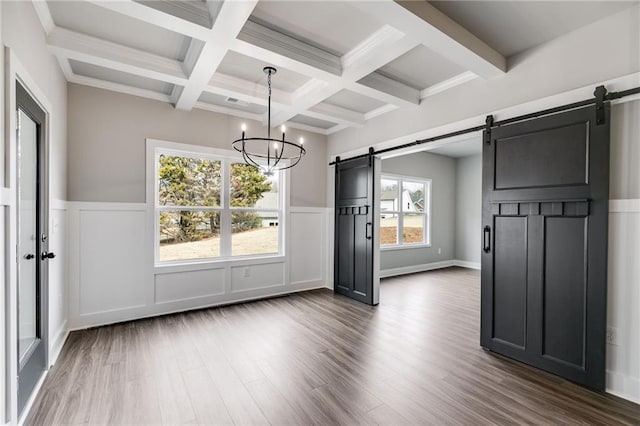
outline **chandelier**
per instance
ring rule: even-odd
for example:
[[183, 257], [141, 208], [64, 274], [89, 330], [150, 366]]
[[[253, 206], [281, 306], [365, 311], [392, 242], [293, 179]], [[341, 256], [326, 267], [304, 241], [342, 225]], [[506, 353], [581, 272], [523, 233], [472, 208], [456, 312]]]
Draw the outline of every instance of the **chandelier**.
[[299, 163], [302, 157], [307, 152], [303, 146], [304, 141], [301, 137], [298, 143], [289, 141], [285, 139], [285, 126], [281, 126], [282, 134], [281, 139], [271, 138], [271, 76], [277, 73], [276, 68], [268, 66], [263, 68], [263, 72], [267, 74], [268, 90], [268, 108], [267, 137], [245, 137], [246, 125], [242, 123], [242, 134], [241, 138], [233, 141], [232, 145], [235, 150], [241, 153], [246, 164], [258, 167], [265, 175], [269, 176], [273, 175], [276, 171], [288, 169]]

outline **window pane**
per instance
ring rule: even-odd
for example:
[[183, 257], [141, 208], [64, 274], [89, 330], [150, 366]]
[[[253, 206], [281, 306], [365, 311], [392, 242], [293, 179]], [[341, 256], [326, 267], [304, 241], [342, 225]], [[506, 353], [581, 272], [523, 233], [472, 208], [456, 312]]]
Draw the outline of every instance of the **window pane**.
[[172, 211], [170, 212], [160, 212], [159, 246], [159, 261], [166, 261], [189, 260], [197, 259], [212, 258], [220, 256], [220, 213], [208, 211]]
[[390, 179], [381, 179], [381, 211], [398, 211], [398, 181]]
[[380, 245], [394, 245], [398, 243], [397, 238], [398, 219], [398, 215], [394, 214], [381, 214], [380, 227]]
[[406, 212], [424, 212], [425, 202], [425, 188], [423, 183], [407, 181], [403, 181], [402, 206], [402, 210]]
[[265, 176], [257, 167], [241, 163], [231, 163], [231, 186], [230, 207], [255, 207], [269, 209], [278, 209], [279, 174], [277, 173], [269, 177]]
[[424, 240], [424, 215], [418, 214], [405, 214], [403, 217], [403, 243], [407, 244], [414, 243], [422, 243]]
[[277, 212], [268, 212], [252, 211], [250, 212], [236, 212], [232, 213], [232, 256], [252, 255], [261, 254], [275, 254], [279, 252], [279, 239], [278, 234], [279, 216]]
[[216, 207], [220, 206], [221, 174], [221, 161], [216, 161], [163, 154], [159, 156], [158, 179], [158, 195], [159, 205], [188, 206], [199, 206]]

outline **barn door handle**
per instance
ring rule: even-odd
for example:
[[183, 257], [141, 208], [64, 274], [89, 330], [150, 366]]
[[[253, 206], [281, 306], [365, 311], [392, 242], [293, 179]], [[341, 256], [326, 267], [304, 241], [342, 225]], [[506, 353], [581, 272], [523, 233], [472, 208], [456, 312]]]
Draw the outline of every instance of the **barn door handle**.
[[370, 230], [372, 226], [372, 224], [371, 222], [367, 222], [366, 225], [366, 239], [371, 240], [372, 238], [372, 234], [371, 236]]
[[491, 229], [489, 226], [485, 226], [483, 232], [483, 250], [486, 254], [490, 252], [490, 235]]

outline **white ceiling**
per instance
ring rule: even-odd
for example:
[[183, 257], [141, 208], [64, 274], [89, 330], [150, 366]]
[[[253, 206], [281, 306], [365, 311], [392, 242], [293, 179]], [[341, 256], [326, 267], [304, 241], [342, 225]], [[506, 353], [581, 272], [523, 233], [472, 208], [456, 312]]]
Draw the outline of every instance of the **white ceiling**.
[[267, 0], [219, 1], [167, 0], [163, 1], [105, 0], [32, 0], [46, 34], [50, 51], [57, 57], [67, 79], [72, 82], [165, 101], [182, 110], [199, 108], [266, 122], [267, 91], [263, 66], [275, 66], [279, 72], [273, 77], [272, 126], [283, 124], [328, 135], [347, 127], [362, 126], [365, 122], [390, 111], [418, 105], [423, 99], [474, 79], [494, 78], [508, 72], [506, 57], [559, 36], [630, 5], [619, 2], [435, 2], [435, 7], [426, 1], [396, 2], [389, 0], [365, 1], [275, 1]]
[[426, 152], [457, 158], [467, 157], [470, 156], [482, 154], [482, 140], [481, 136], [476, 136], [474, 137], [454, 142], [450, 142], [429, 150]]
[[432, 1], [431, 4], [502, 54], [508, 57], [549, 41], [602, 18], [637, 4], [638, 1], [473, 1]]

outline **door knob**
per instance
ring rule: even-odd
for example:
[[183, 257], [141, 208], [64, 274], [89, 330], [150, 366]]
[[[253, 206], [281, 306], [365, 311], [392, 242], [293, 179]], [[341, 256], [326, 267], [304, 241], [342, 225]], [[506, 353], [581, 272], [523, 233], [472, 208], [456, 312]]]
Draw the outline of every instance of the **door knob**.
[[34, 254], [28, 253], [30, 254], [26, 254], [22, 257], [24, 257], [24, 259], [29, 260], [34, 258], [35, 256]]
[[44, 251], [46, 252], [42, 252], [41, 257], [42, 260], [51, 259], [55, 258], [57, 256], [52, 252], [48, 252]]

